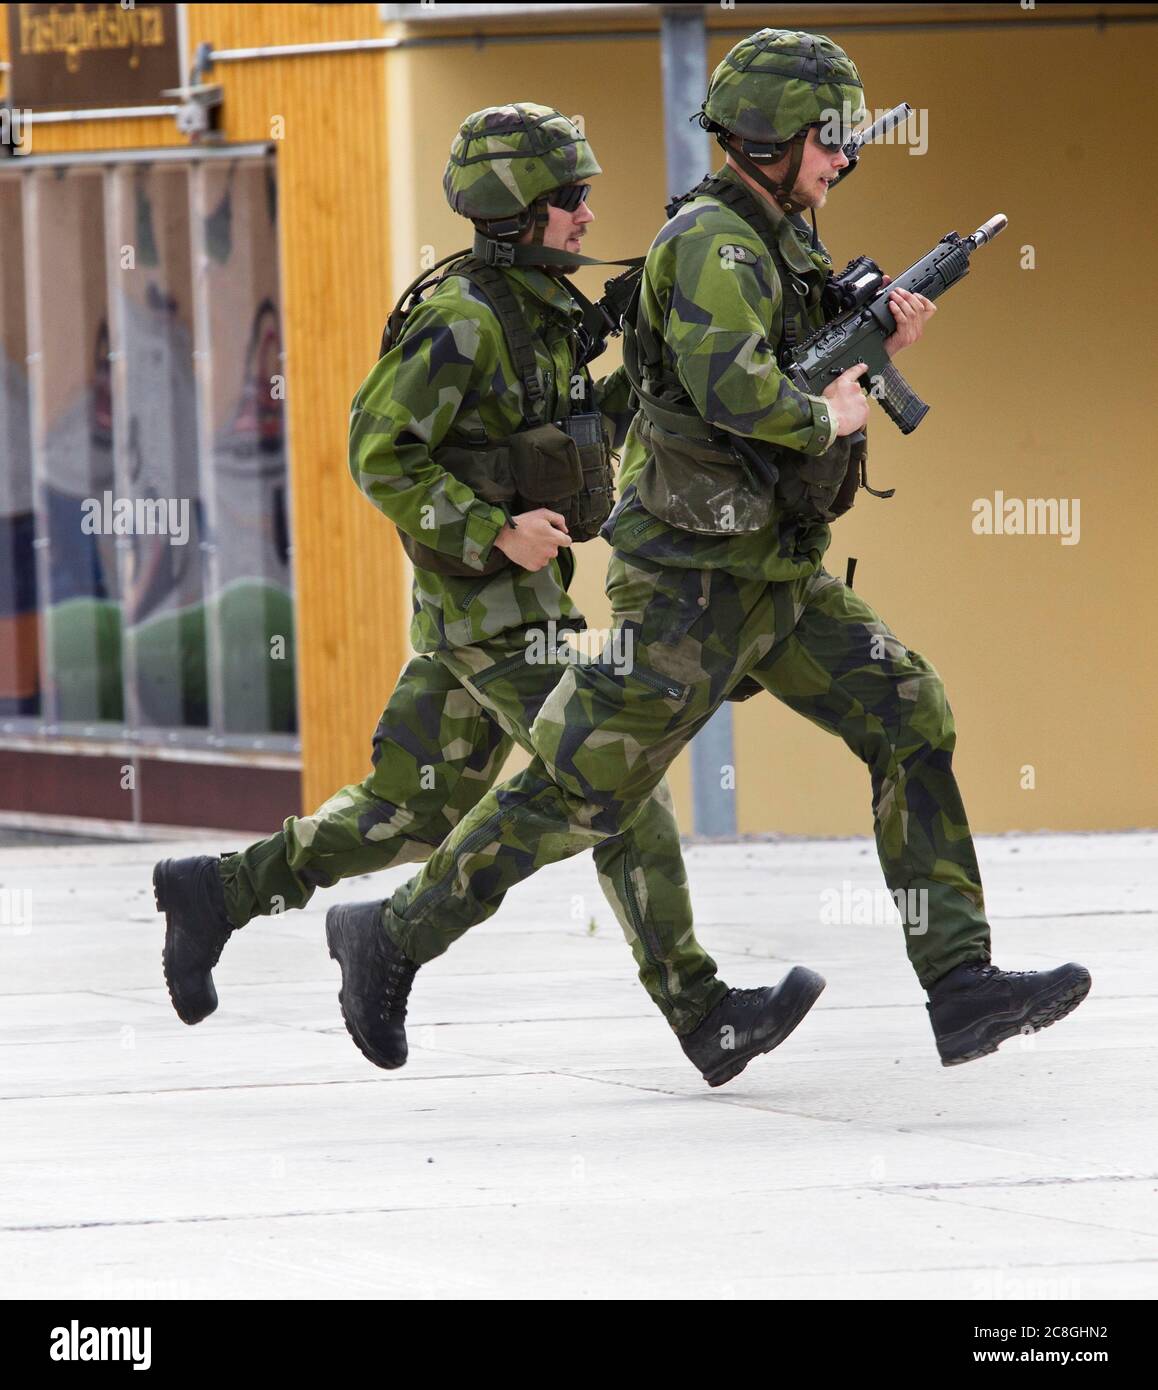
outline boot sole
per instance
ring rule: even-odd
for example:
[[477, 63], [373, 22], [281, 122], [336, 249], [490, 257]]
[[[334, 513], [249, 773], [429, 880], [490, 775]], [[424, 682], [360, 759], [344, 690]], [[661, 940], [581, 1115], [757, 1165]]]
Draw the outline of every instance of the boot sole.
[[786, 1011], [780, 1026], [775, 1033], [744, 1052], [735, 1054], [728, 1062], [704, 1077], [710, 1087], [717, 1087], [726, 1083], [742, 1072], [751, 1060], [772, 1050], [781, 1044], [803, 1020], [826, 987], [826, 980], [816, 972], [800, 966], [791, 969], [780, 988]]
[[[997, 1050], [1001, 1043], [1027, 1031], [1036, 1032], [1050, 1026], [1068, 1015], [1086, 998], [1092, 983], [1092, 977], [1084, 969], [1054, 997], [1028, 1004], [1017, 1017], [1002, 1020], [986, 1030], [985, 1037], [976, 1037], [976, 1045], [963, 1053], [947, 1057], [941, 1052], [941, 1064], [946, 1067], [959, 1065], [991, 1054]], [[976, 1035], [976, 1029], [970, 1031]]]
[[338, 1000], [346, 1030], [364, 1057], [379, 1068], [390, 1070], [397, 1069], [405, 1064], [406, 1058], [399, 1061], [390, 1060], [374, 1050], [364, 1037], [346, 1009], [344, 997], [346, 966], [342, 950], [347, 946], [346, 931], [349, 924], [343, 920], [345, 909], [341, 906], [335, 906], [326, 913], [326, 938], [330, 957], [339, 963], [342, 979]]
[[188, 1001], [180, 1002], [170, 975], [171, 936], [174, 928], [169, 919], [167, 904], [170, 860], [162, 860], [154, 867], [152, 881], [157, 911], [165, 916], [166, 922], [165, 942], [162, 953], [163, 973], [167, 989], [173, 1008], [182, 1022], [191, 1026], [198, 1023], [215, 1011], [218, 1006], [216, 991], [210, 975], [207, 995], [203, 997], [202, 1003], [207, 1003], [209, 1007], [190, 1007]]

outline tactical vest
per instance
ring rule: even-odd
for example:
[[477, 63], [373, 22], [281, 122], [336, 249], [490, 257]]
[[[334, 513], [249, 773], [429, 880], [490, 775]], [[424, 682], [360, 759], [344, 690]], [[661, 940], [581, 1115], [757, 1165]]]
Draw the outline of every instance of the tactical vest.
[[[838, 439], [819, 457], [714, 428], [698, 413], [681, 384], [665, 368], [661, 342], [639, 311], [639, 288], [624, 319], [624, 365], [641, 407], [636, 422], [637, 435], [651, 456], [635, 480], [639, 496], [647, 510], [675, 527], [701, 534], [757, 531], [769, 523], [775, 503], [785, 513], [830, 522], [853, 505], [864, 456], [863, 444], [854, 449], [847, 438]], [[718, 176], [710, 176], [688, 194], [669, 205], [669, 217], [692, 198], [708, 194], [738, 214], [760, 238], [771, 257], [782, 288], [784, 331], [777, 356], [783, 368], [796, 345], [811, 334], [807, 305], [808, 287], [785, 262], [775, 235], [747, 188]]]
[[[559, 421], [546, 420], [548, 400], [536, 357], [534, 336], [506, 274], [468, 255], [436, 277], [408, 287], [389, 317], [380, 346], [380, 358], [398, 342], [405, 319], [413, 306], [406, 302], [451, 275], [465, 276], [482, 293], [498, 319], [524, 393], [524, 426], [512, 435], [491, 440], [484, 433], [433, 449], [431, 458], [483, 500], [503, 510], [510, 519], [515, 513], [544, 507], [564, 515], [572, 542], [592, 539], [610, 514], [615, 496], [609, 440], [598, 412], [570, 413], [570, 392], [558, 393]], [[482, 566], [473, 568], [454, 557], [421, 544], [397, 527], [404, 549], [415, 565], [441, 575], [468, 577], [493, 574], [513, 563], [497, 546]], [[593, 387], [586, 366], [580, 366], [588, 394]], [[576, 366], [575, 343], [572, 339], [572, 367]]]

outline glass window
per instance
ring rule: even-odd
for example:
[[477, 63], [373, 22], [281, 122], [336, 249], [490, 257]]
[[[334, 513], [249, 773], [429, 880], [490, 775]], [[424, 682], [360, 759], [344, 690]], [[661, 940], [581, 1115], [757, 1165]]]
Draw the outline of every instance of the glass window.
[[120, 594], [116, 542], [108, 513], [115, 497], [104, 215], [104, 179], [100, 169], [36, 169], [30, 178], [25, 267], [28, 278], [29, 335], [36, 371], [32, 431], [34, 458], [40, 454], [36, 475], [43, 635], [47, 646], [47, 714], [50, 721], [120, 721], [124, 719]]
[[19, 176], [1, 176], [0, 181], [0, 341], [0, 716], [39, 714], [40, 710], [39, 644], [31, 456], [21, 188]]
[[194, 197], [203, 249], [199, 258], [207, 314], [206, 335], [210, 348], [203, 375], [206, 391], [206, 433], [210, 443], [215, 538], [211, 576], [225, 732], [295, 731], [294, 635], [284, 400], [285, 388], [278, 274], [276, 184], [271, 163], [249, 159], [201, 165], [195, 173]]
[[0, 624], [0, 717], [38, 716], [42, 728], [172, 741], [249, 743], [296, 733], [293, 591], [274, 162], [248, 153], [244, 156], [27, 168], [0, 173]]
[[196, 387], [194, 372], [194, 323], [187, 170], [176, 164], [122, 166], [112, 176], [114, 242], [110, 258], [119, 425], [124, 437], [118, 451], [118, 494], [133, 503], [132, 535], [118, 541], [123, 557], [123, 607], [131, 723], [140, 728], [208, 727], [211, 719], [206, 641], [203, 566], [206, 532], [199, 474]]

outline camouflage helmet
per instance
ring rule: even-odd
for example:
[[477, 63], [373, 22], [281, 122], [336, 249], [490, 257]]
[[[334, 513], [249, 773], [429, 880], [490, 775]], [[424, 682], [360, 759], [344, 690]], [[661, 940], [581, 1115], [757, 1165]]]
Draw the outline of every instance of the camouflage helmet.
[[765, 28], [735, 45], [714, 71], [702, 112], [706, 121], [749, 141], [765, 144], [782, 144], [806, 126], [837, 119], [843, 129], [858, 124], [866, 115], [862, 83], [856, 67], [841, 48], [825, 36]]
[[467, 117], [452, 144], [442, 184], [452, 210], [474, 220], [489, 221], [514, 217], [531, 207], [542, 196], [559, 187], [584, 180], [602, 171], [578, 125], [551, 107], [526, 102], [485, 108]]

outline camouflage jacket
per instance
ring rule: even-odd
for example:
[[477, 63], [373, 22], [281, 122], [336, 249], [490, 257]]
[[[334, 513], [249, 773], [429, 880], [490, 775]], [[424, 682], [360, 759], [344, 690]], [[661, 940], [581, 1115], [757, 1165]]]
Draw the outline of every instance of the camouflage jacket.
[[[779, 368], [776, 355], [784, 334], [784, 297], [774, 262], [758, 233], [736, 211], [703, 194], [683, 206], [660, 230], [647, 256], [639, 309], [663, 343], [666, 371], [679, 380], [699, 414], [717, 428], [811, 454], [822, 454], [832, 444], [835, 427], [826, 401], [795, 389]], [[817, 570], [831, 537], [825, 523], [785, 517], [776, 508], [762, 530], [732, 535], [697, 535], [667, 525], [645, 509], [631, 482], [649, 458], [632, 425], [620, 473], [621, 500], [602, 532], [616, 549], [676, 567], [725, 569], [744, 578], [791, 579]], [[812, 252], [806, 228], [758, 200], [785, 262], [808, 285], [806, 324], [796, 326], [801, 337], [822, 325], [821, 292], [831, 263], [823, 250]], [[740, 181], [727, 166], [720, 175]]]
[[[425, 545], [482, 568], [507, 517], [434, 461], [431, 454], [441, 445], [465, 445], [483, 435], [495, 441], [524, 427], [523, 389], [494, 310], [467, 278], [451, 275], [408, 316], [399, 342], [375, 364], [351, 403], [349, 469], [363, 492], [400, 528]], [[558, 558], [536, 573], [511, 564], [493, 575], [457, 578], [414, 568], [412, 644], [418, 653], [469, 645], [522, 625], [554, 619], [582, 628], [584, 620], [566, 591], [575, 566], [565, 549]], [[535, 340], [535, 352], [547, 395], [547, 419], [557, 418], [560, 395], [572, 392], [574, 326], [581, 312], [563, 285], [540, 269], [520, 268], [507, 271]], [[595, 408], [603, 411], [614, 446], [621, 446], [630, 417], [628, 385], [622, 369], [594, 384]], [[593, 408], [572, 398], [573, 410]]]

